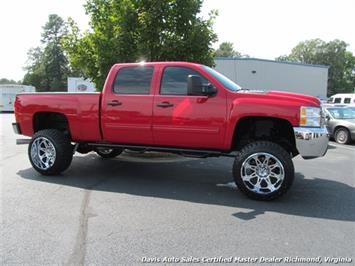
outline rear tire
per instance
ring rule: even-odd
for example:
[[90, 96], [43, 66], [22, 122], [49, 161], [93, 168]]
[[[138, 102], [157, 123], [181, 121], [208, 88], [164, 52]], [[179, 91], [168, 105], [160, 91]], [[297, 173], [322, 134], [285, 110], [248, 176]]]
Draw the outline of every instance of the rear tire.
[[294, 179], [294, 166], [290, 154], [280, 146], [274, 143], [266, 141], [257, 141], [244, 146], [242, 149], [236, 156], [233, 168], [234, 179], [237, 186], [244, 194], [250, 198], [257, 200], [264, 200], [264, 201], [276, 199], [288, 191], [292, 184]]
[[346, 144], [350, 143], [351, 139], [350, 133], [349, 132], [346, 128], [342, 127], [336, 130], [334, 136], [336, 142], [340, 144]]
[[28, 147], [28, 155], [31, 163], [34, 169], [38, 172], [43, 175], [55, 175], [59, 174], [65, 170], [70, 166], [73, 156], [73, 149], [69, 138], [62, 132], [58, 130], [54, 129], [46, 129], [38, 131], [34, 134], [30, 143]]
[[122, 153], [123, 149], [119, 149], [103, 148], [100, 147], [95, 149], [96, 153], [103, 158], [107, 159], [111, 158], [115, 158], [116, 157]]

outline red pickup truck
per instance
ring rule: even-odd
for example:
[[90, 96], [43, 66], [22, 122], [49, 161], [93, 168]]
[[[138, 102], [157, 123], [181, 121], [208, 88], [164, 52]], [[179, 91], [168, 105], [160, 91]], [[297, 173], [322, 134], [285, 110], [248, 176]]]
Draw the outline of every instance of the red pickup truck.
[[283, 92], [269, 92], [246, 90], [213, 69], [203, 65], [185, 62], [117, 63], [111, 68], [101, 93], [33, 93], [21, 94], [16, 97], [15, 108], [16, 123], [12, 124], [16, 133], [33, 137], [29, 142], [28, 155], [33, 168], [43, 175], [57, 175], [68, 168], [75, 152], [85, 153], [95, 151], [104, 158], [111, 158], [117, 156], [125, 149], [132, 149], [144, 151], [162, 151], [203, 158], [211, 156], [234, 156], [233, 175], [239, 189], [252, 199], [267, 200], [277, 198], [288, 190], [294, 178], [294, 169], [292, 158], [299, 154], [306, 159], [323, 156], [327, 152], [328, 140], [328, 133], [324, 126], [324, 120], [318, 99], [310, 96]]

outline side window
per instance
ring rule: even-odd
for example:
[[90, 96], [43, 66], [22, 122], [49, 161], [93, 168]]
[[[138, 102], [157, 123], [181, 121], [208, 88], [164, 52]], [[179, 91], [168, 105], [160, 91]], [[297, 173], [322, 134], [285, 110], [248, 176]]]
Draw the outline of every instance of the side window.
[[201, 74], [194, 70], [190, 68], [186, 67], [166, 67], [164, 70], [162, 79], [161, 83], [160, 94], [163, 95], [187, 95], [187, 79], [189, 75], [193, 75], [200, 76], [204, 85], [206, 85], [210, 82], [208, 80], [204, 78]]
[[125, 67], [119, 70], [116, 77], [114, 82], [113, 89], [114, 93], [121, 94], [149, 94], [150, 92], [151, 82], [154, 68], [145, 66], [138, 66], [136, 67]]
[[345, 104], [349, 104], [351, 102], [351, 98], [345, 98], [344, 101]]
[[335, 98], [334, 101], [334, 103], [341, 103], [341, 98]]

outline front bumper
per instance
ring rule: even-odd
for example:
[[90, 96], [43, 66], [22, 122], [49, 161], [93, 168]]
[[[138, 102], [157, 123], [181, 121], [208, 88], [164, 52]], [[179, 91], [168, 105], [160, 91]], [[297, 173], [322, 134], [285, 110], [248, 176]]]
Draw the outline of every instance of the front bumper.
[[326, 154], [328, 147], [329, 135], [327, 130], [325, 127], [317, 128], [298, 127], [294, 127], [295, 138], [297, 150], [304, 159], [310, 159], [323, 156]]

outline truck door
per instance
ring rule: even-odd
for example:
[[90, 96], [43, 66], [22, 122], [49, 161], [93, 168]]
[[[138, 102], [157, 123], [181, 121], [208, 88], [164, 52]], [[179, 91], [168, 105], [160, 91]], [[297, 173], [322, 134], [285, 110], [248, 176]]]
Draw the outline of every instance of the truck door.
[[103, 95], [101, 110], [101, 121], [103, 136], [104, 141], [126, 144], [152, 144], [152, 112], [153, 96], [151, 93], [151, 87], [154, 69], [154, 66], [141, 66], [123, 66], [119, 68], [113, 81], [108, 83], [105, 88]]
[[197, 69], [193, 69], [189, 67], [177, 66], [167, 66], [161, 72], [160, 86], [154, 98], [153, 111], [153, 138], [156, 145], [181, 147], [200, 148], [214, 148], [219, 149], [223, 146], [225, 131], [226, 109], [226, 96], [224, 91], [218, 91], [215, 96], [191, 96], [187, 95], [187, 79], [189, 75], [196, 75], [200, 76], [205, 84], [210, 83]]

